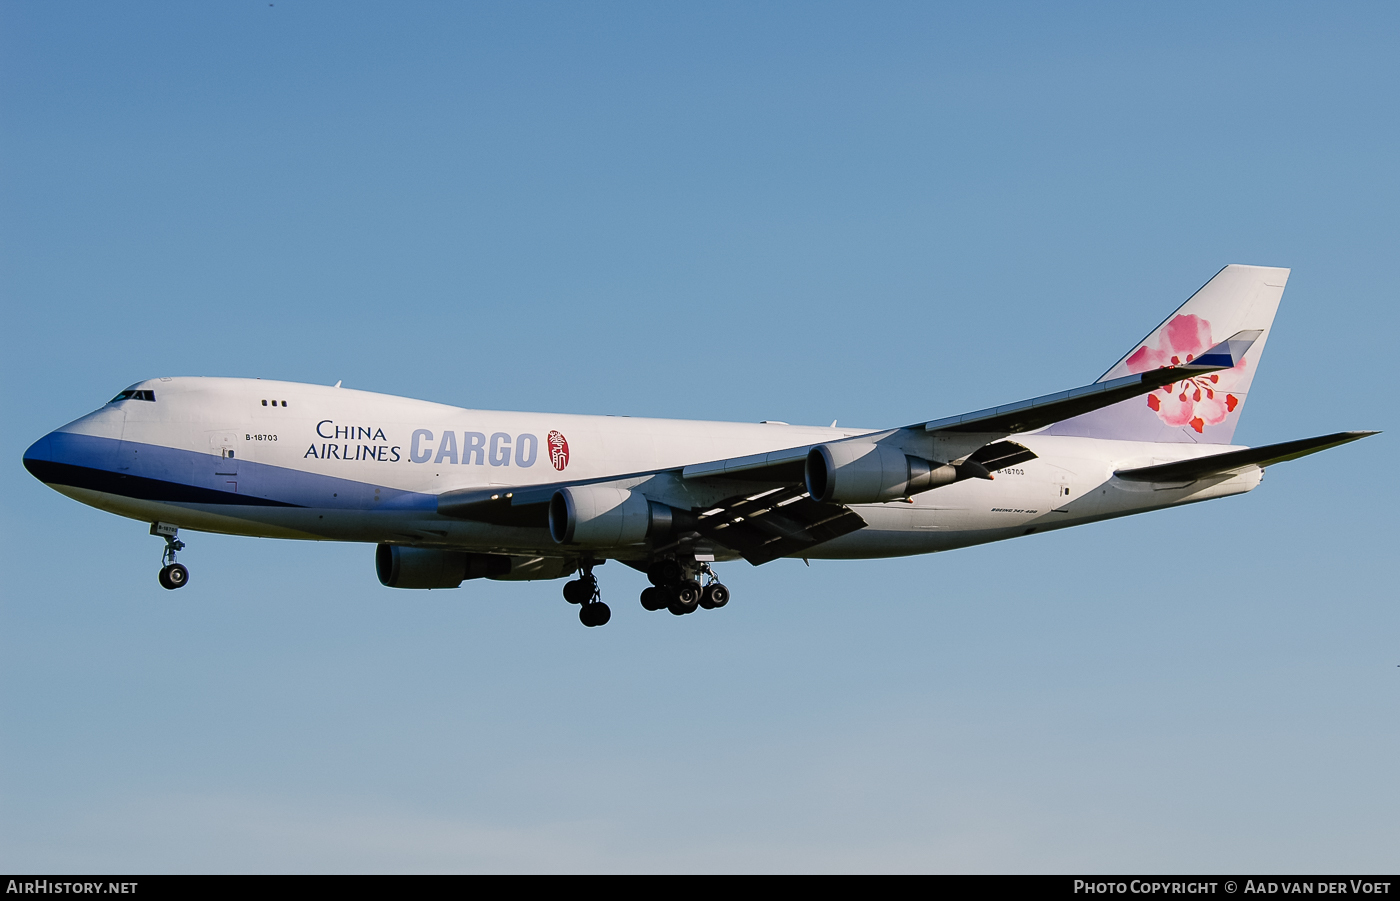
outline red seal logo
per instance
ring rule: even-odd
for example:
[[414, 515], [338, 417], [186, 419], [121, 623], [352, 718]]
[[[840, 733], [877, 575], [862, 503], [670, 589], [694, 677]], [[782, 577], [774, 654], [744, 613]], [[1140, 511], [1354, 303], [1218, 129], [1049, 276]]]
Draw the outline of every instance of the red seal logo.
[[550, 431], [547, 437], [548, 450], [551, 463], [556, 470], [563, 471], [567, 466], [569, 459], [569, 448], [566, 438], [558, 431]]

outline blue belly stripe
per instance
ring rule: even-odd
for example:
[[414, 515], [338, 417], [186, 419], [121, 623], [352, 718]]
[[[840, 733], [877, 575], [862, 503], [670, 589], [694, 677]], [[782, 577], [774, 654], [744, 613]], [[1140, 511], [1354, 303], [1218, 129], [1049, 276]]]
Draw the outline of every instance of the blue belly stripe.
[[374, 510], [436, 510], [436, 496], [240, 459], [238, 475], [215, 474], [220, 458], [213, 454], [60, 431], [45, 436], [26, 451], [23, 464], [34, 476], [47, 484], [83, 488], [135, 499], [197, 504]]
[[276, 500], [187, 485], [59, 462], [38, 460], [26, 457], [23, 463], [30, 473], [46, 484], [81, 488], [134, 499], [166, 502], [223, 505], [297, 507], [302, 506]]

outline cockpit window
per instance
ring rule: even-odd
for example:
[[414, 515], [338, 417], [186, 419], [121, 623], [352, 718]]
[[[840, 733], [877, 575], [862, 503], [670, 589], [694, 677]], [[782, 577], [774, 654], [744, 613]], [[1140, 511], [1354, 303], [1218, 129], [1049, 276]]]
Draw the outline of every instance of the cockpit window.
[[121, 392], [108, 403], [113, 403], [125, 400], [138, 400], [155, 402], [154, 390], [144, 390], [128, 389]]

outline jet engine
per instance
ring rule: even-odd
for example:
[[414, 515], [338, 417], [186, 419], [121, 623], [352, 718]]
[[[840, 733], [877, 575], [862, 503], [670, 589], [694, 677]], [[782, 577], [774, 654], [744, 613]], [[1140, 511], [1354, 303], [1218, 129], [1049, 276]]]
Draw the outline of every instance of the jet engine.
[[381, 544], [376, 549], [376, 569], [380, 582], [387, 587], [414, 589], [455, 588], [464, 580], [486, 577], [491, 578], [509, 578], [512, 568], [512, 557]]
[[649, 500], [639, 492], [606, 485], [565, 486], [554, 493], [549, 506], [548, 519], [551, 536], [557, 543], [601, 548], [625, 546], [640, 543], [649, 537], [669, 534], [681, 513], [666, 505]]
[[897, 449], [867, 442], [838, 442], [816, 446], [808, 453], [806, 463], [806, 486], [811, 497], [817, 501], [847, 504], [878, 503], [895, 500], [970, 477], [991, 478], [990, 472], [979, 463], [969, 460], [959, 465], [944, 464], [908, 455]]

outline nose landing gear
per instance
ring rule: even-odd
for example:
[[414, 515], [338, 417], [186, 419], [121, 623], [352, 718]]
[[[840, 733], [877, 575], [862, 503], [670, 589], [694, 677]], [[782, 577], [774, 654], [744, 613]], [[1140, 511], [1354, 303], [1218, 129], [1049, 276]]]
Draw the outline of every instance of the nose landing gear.
[[592, 571], [594, 565], [591, 560], [582, 564], [583, 573], [579, 578], [566, 583], [563, 588], [563, 596], [568, 603], [580, 605], [579, 618], [583, 625], [590, 628], [605, 625], [611, 618], [610, 608], [600, 600], [600, 593], [597, 580]]
[[174, 590], [182, 587], [189, 582], [189, 569], [175, 561], [177, 552], [184, 549], [185, 544], [177, 538], [178, 530], [175, 526], [158, 522], [151, 525], [150, 534], [164, 538], [166, 543], [162, 558], [163, 566], [158, 575], [159, 585], [168, 590]]

